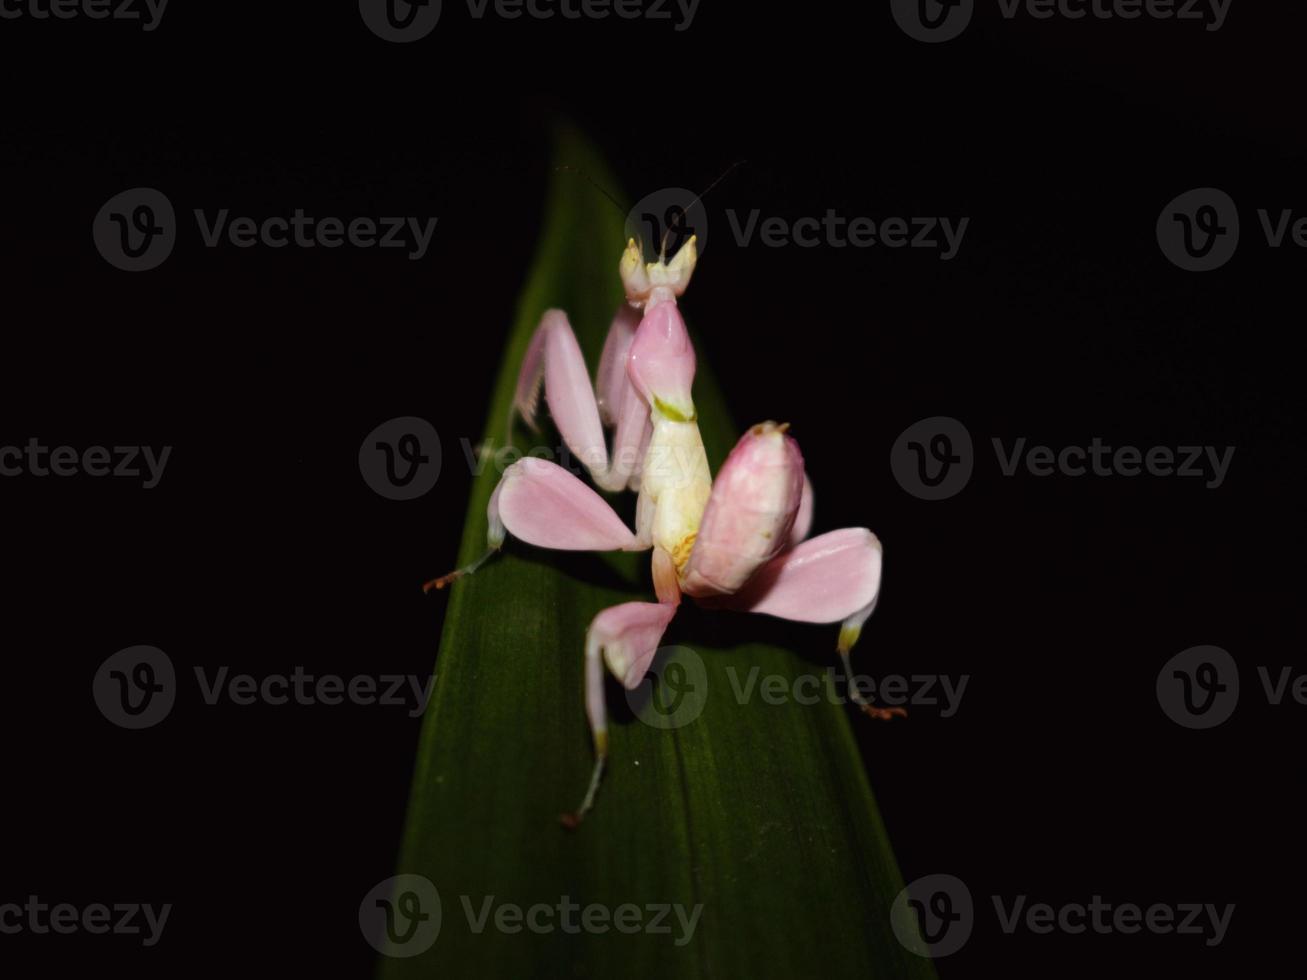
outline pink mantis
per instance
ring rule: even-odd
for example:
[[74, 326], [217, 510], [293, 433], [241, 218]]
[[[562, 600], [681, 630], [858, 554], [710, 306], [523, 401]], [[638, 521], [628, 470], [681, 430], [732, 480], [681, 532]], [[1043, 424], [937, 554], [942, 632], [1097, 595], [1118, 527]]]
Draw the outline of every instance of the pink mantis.
[[[590, 782], [580, 807], [561, 819], [574, 828], [592, 807], [607, 757], [607, 718], [603, 681], [604, 666], [629, 690], [640, 685], [684, 594], [708, 606], [814, 623], [842, 623], [837, 648], [850, 679], [848, 654], [877, 603], [883, 552], [877, 537], [866, 528], [846, 528], [808, 539], [813, 515], [813, 493], [798, 446], [785, 426], [766, 421], [745, 432], [713, 482], [699, 431], [691, 393], [696, 357], [677, 304], [697, 264], [695, 239], [691, 236], [670, 262], [645, 263], [637, 243], [629, 241], [619, 264], [627, 301], [617, 312], [605, 342], [594, 389], [579, 346], [564, 311], [547, 310], [533, 336], [518, 379], [514, 407], [534, 431], [540, 388], [562, 439], [602, 490], [638, 492], [634, 532], [596, 491], [565, 468], [540, 458], [524, 457], [506, 469], [488, 504], [488, 552], [476, 562], [431, 583], [438, 588], [473, 571], [501, 548], [507, 532], [525, 543], [555, 550], [652, 551], [652, 576], [657, 602], [628, 601], [599, 612], [589, 626], [585, 644], [585, 702], [596, 757]], [[904, 710], [875, 708], [865, 701], [850, 680], [851, 696], [869, 714], [883, 719]], [[604, 426], [614, 429], [610, 453]]]

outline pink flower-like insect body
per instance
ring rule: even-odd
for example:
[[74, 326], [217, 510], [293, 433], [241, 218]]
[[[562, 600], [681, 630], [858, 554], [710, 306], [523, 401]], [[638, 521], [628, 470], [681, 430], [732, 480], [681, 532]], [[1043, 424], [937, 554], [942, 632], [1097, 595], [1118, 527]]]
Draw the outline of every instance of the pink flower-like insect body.
[[[619, 265], [627, 301], [618, 311], [605, 342], [594, 388], [566, 314], [547, 310], [533, 336], [520, 373], [513, 407], [533, 430], [540, 388], [561, 436], [601, 489], [637, 491], [636, 528], [632, 532], [598, 493], [562, 466], [529, 456], [507, 467], [489, 502], [489, 551], [482, 559], [435, 582], [436, 588], [473, 571], [502, 545], [506, 532], [531, 545], [558, 550], [651, 550], [656, 602], [625, 602], [599, 612], [588, 628], [585, 645], [586, 708], [594, 743], [595, 765], [582, 805], [562, 820], [573, 828], [591, 808], [607, 756], [607, 715], [603, 691], [604, 665], [628, 690], [640, 685], [684, 594], [704, 601], [705, 605], [816, 623], [842, 623], [837, 647], [848, 671], [848, 653], [875, 606], [880, 585], [882, 550], [877, 537], [864, 527], [838, 530], [809, 539], [813, 496], [798, 446], [782, 424], [757, 424], [743, 435], [713, 482], [697, 423], [691, 391], [696, 356], [677, 304], [697, 264], [695, 240], [691, 237], [670, 262], [645, 263], [636, 242], [629, 242]], [[854, 689], [853, 698], [870, 714], [884, 718], [892, 712], [870, 707]], [[605, 438], [605, 425], [613, 430], [611, 449]]]

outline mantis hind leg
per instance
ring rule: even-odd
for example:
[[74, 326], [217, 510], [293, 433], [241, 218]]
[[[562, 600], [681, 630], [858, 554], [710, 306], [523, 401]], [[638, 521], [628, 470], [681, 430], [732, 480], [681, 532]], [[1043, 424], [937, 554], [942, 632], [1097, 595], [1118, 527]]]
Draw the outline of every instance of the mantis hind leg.
[[645, 677], [663, 635], [678, 607], [677, 602], [626, 602], [601, 611], [591, 623], [587, 631], [585, 651], [586, 709], [594, 747], [595, 759], [586, 793], [577, 809], [560, 815], [560, 822], [569, 829], [576, 829], [592, 807], [604, 770], [608, 750], [607, 715], [604, 697], [603, 665], [629, 690], [636, 688]]

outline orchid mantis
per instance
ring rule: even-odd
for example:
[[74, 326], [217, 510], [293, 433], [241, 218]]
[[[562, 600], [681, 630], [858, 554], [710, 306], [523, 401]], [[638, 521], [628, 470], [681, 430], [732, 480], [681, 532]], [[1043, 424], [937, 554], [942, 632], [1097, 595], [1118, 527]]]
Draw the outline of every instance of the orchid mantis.
[[[514, 408], [534, 431], [540, 389], [562, 439], [602, 490], [638, 492], [634, 532], [593, 488], [558, 464], [528, 456], [507, 467], [488, 504], [488, 551], [481, 559], [430, 584], [438, 588], [475, 570], [501, 548], [507, 533], [535, 547], [576, 551], [651, 551], [655, 602], [628, 601], [599, 612], [589, 626], [585, 644], [585, 703], [596, 757], [590, 781], [579, 809], [562, 817], [564, 825], [575, 828], [593, 805], [607, 757], [607, 719], [603, 681], [604, 666], [629, 690], [639, 686], [684, 595], [709, 606], [814, 623], [841, 623], [837, 649], [851, 678], [848, 655], [877, 602], [883, 553], [877, 537], [866, 528], [846, 528], [808, 539], [813, 515], [813, 493], [798, 446], [785, 426], [766, 421], [745, 432], [713, 482], [698, 426], [691, 393], [696, 357], [677, 303], [696, 265], [696, 242], [691, 236], [671, 260], [645, 263], [636, 241], [629, 241], [618, 266], [626, 297], [607, 335], [594, 388], [579, 346], [564, 311], [547, 310], [531, 340], [517, 383]], [[871, 707], [850, 682], [852, 697], [869, 715], [884, 718], [903, 711]], [[604, 427], [613, 429], [611, 450], [605, 438]]]

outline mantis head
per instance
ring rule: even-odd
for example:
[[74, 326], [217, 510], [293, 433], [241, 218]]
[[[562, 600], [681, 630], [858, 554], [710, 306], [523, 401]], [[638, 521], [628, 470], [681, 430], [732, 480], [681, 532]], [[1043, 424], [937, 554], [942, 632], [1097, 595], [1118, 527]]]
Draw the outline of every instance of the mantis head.
[[657, 262], [646, 263], [640, 248], [634, 239], [629, 240], [621, 258], [619, 269], [628, 302], [642, 308], [668, 298], [673, 299], [682, 295], [688, 285], [697, 260], [696, 239], [692, 235], [669, 262], [662, 255]]

